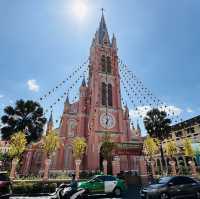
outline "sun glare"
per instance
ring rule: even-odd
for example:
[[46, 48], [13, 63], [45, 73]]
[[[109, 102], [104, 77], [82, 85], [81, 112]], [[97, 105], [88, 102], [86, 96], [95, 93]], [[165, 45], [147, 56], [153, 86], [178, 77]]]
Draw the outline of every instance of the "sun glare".
[[75, 16], [81, 20], [83, 20], [85, 17], [87, 13], [88, 9], [84, 0], [74, 0], [74, 3], [72, 7], [72, 11]]

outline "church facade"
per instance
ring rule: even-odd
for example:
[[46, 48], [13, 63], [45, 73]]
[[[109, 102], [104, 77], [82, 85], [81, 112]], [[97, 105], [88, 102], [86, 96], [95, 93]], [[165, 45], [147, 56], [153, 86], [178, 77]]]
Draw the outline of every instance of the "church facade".
[[[58, 150], [52, 157], [50, 169], [51, 172], [68, 171], [73, 171], [75, 168], [75, 161], [73, 156], [72, 141], [77, 136], [86, 138], [88, 147], [81, 164], [81, 170], [88, 171], [92, 171], [99, 170], [102, 160], [100, 151], [105, 133], [109, 134], [113, 142], [117, 143], [120, 149], [113, 154], [113, 158], [117, 156], [120, 161], [120, 169], [124, 171], [128, 171], [132, 170], [141, 172], [143, 163], [142, 154], [142, 139], [140, 129], [135, 129], [131, 126], [128, 107], [122, 107], [120, 85], [120, 78], [118, 62], [118, 52], [116, 39], [114, 35], [110, 41], [105, 21], [104, 15], [102, 13], [101, 21], [93, 39], [90, 49], [89, 64], [89, 75], [88, 82], [84, 78], [80, 90], [79, 100], [71, 105], [68, 96], [65, 102], [62, 117], [60, 122], [60, 126], [56, 131], [60, 137], [62, 143], [60, 148]], [[24, 168], [25, 173], [33, 172], [33, 173], [43, 169], [43, 155], [41, 151], [35, 147], [28, 152], [26, 156], [26, 160]], [[48, 123], [47, 131], [53, 128], [52, 114]]]

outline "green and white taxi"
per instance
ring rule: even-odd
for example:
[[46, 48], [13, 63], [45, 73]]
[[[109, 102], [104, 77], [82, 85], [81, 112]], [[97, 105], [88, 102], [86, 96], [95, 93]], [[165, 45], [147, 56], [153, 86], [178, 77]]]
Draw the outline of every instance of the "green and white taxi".
[[90, 193], [88, 194], [109, 194], [113, 193], [116, 196], [120, 196], [122, 192], [125, 192], [127, 188], [125, 184], [125, 181], [113, 176], [109, 175], [96, 175], [87, 181], [79, 182], [77, 187], [85, 189]]

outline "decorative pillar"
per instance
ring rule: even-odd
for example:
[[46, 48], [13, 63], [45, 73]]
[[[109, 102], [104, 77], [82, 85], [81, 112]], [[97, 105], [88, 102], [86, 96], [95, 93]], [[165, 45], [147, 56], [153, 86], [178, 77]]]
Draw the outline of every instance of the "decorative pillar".
[[119, 175], [120, 171], [120, 160], [119, 156], [115, 156], [113, 161], [112, 162], [112, 167], [113, 175], [116, 176], [117, 176], [118, 173]]
[[23, 170], [24, 175], [28, 175], [30, 170], [32, 160], [33, 154], [34, 153], [32, 149], [31, 149], [27, 152], [26, 156], [25, 167], [24, 172]]
[[192, 176], [196, 176], [197, 175], [196, 166], [194, 162], [195, 161], [190, 161], [188, 162], [190, 166], [192, 174]]
[[107, 163], [108, 165], [107, 160], [103, 160], [103, 166], [104, 174], [107, 175]]
[[176, 165], [175, 161], [171, 160], [169, 163], [171, 167], [171, 173], [174, 177], [176, 174]]
[[183, 156], [184, 164], [185, 167], [188, 168], [187, 162], [185, 156]]
[[146, 162], [143, 156], [141, 156], [139, 160], [139, 170], [142, 184], [148, 184], [148, 181], [147, 168]]
[[82, 160], [78, 159], [76, 161], [75, 159], [76, 171], [76, 179], [79, 180], [80, 174], [80, 167], [81, 161]]
[[16, 158], [13, 159], [11, 164], [13, 164], [11, 166], [10, 179], [13, 180], [16, 178], [16, 168], [19, 160]]
[[155, 171], [155, 163], [153, 159], [152, 161], [150, 161], [152, 173], [152, 174], [154, 178], [156, 174]]
[[49, 174], [49, 168], [51, 161], [51, 159], [46, 158], [44, 162], [44, 173], [43, 180], [46, 181], [48, 180]]

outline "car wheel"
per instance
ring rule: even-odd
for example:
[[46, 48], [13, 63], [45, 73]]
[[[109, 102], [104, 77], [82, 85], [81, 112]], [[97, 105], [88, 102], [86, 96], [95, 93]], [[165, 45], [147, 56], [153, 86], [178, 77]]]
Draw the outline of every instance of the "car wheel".
[[118, 197], [121, 196], [121, 189], [117, 187], [116, 189], [115, 187], [113, 194], [114, 192], [114, 195]]
[[167, 193], [163, 193], [160, 195], [160, 199], [170, 199], [169, 195]]
[[196, 194], [196, 199], [200, 199], [200, 192], [199, 190]]

